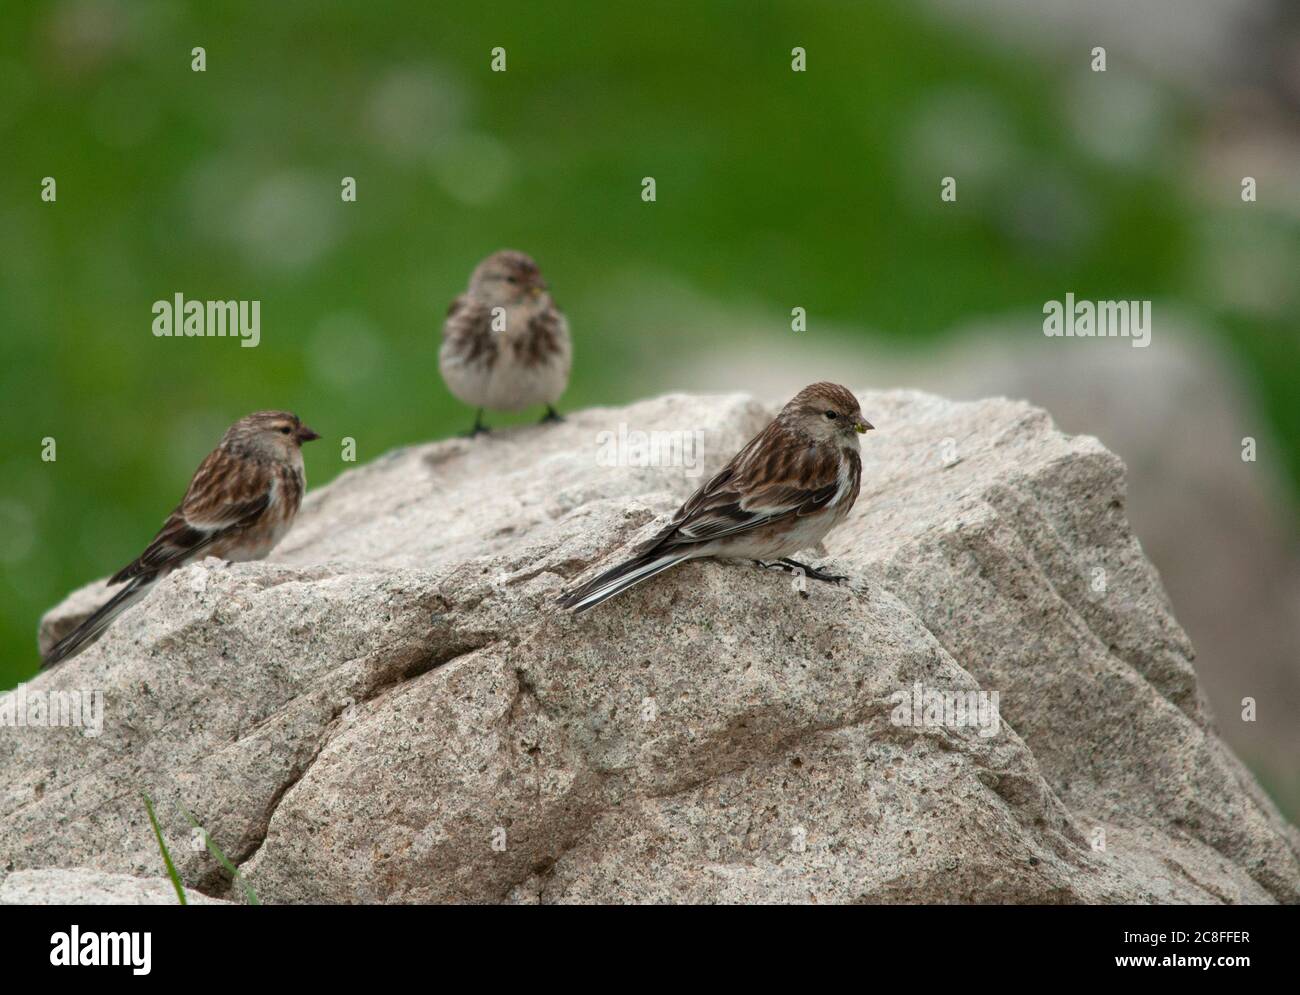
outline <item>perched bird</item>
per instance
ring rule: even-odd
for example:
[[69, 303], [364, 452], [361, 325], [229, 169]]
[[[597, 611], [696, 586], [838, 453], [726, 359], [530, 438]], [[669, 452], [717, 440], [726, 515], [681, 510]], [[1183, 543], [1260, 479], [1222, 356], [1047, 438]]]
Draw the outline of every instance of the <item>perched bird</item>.
[[823, 382], [809, 385], [788, 402], [776, 418], [680, 507], [669, 524], [639, 548], [635, 556], [560, 597], [560, 604], [579, 613], [687, 559], [706, 557], [755, 560], [760, 566], [795, 572], [816, 580], [837, 582], [848, 578], [829, 574], [788, 558], [797, 551], [814, 546], [849, 514], [859, 492], [861, 465], [858, 435], [875, 427], [864, 419], [855, 396], [844, 386]]
[[474, 269], [466, 292], [453, 300], [444, 324], [439, 370], [454, 397], [478, 409], [470, 437], [488, 430], [482, 420], [483, 410], [518, 411], [538, 404], [547, 406], [542, 422], [562, 420], [554, 406], [567, 386], [571, 363], [571, 347], [567, 320], [555, 306], [536, 263], [524, 253], [504, 249], [487, 257]]
[[289, 530], [306, 489], [301, 444], [321, 437], [293, 414], [279, 411], [262, 411], [243, 417], [229, 428], [218, 445], [198, 467], [182, 500], [141, 555], [109, 579], [110, 586], [125, 582], [125, 587], [69, 634], [57, 642], [44, 657], [44, 668], [76, 655], [100, 637], [116, 617], [141, 598], [164, 576], [176, 569], [209, 555], [233, 562], [263, 559]]

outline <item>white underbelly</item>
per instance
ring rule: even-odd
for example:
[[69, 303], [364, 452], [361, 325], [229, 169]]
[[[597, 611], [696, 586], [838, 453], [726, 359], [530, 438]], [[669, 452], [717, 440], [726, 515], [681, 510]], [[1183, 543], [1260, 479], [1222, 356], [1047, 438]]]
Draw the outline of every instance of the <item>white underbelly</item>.
[[458, 399], [471, 406], [511, 412], [540, 405], [555, 404], [567, 388], [568, 372], [567, 358], [558, 356], [549, 362], [528, 366], [517, 361], [508, 346], [491, 368], [479, 363], [463, 363], [444, 357], [441, 367], [447, 386]]
[[528, 366], [518, 362], [498, 363], [489, 382], [486, 406], [495, 410], [513, 411], [544, 404], [553, 404], [562, 395], [567, 384], [567, 364], [562, 364], [556, 361]]
[[245, 562], [263, 559], [274, 549], [288, 532], [292, 523], [290, 522], [262, 530], [256, 535], [245, 536], [241, 542], [224, 551], [223, 557], [230, 562]]

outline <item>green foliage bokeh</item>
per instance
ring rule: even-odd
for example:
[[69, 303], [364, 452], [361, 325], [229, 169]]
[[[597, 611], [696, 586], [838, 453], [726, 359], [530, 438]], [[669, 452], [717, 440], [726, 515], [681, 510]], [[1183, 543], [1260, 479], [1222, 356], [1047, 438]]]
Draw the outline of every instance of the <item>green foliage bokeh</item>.
[[[1040, 305], [1062, 293], [1176, 298], [1208, 316], [1241, 358], [1296, 472], [1300, 418], [1295, 313], [1249, 318], [1223, 312], [1198, 283], [1191, 257], [1208, 224], [1179, 191], [1196, 115], [1170, 96], [1165, 154], [1120, 169], [1087, 157], [1061, 120], [1061, 89], [1079, 76], [1051, 61], [1019, 61], [900, 4], [822, 2], [573, 4], [522, 2], [447, 6], [424, 3], [19, 4], [8, 9], [0, 44], [0, 318], [4, 431], [0, 438], [1, 688], [35, 673], [37, 619], [69, 590], [122, 566], [144, 546], [226, 424], [255, 408], [291, 408], [327, 437], [308, 451], [309, 482], [317, 487], [343, 470], [337, 440], [355, 437], [361, 462], [395, 446], [463, 431], [471, 417], [445, 392], [436, 372], [438, 333], [445, 309], [480, 256], [507, 245], [536, 255], [575, 331], [576, 369], [565, 407], [624, 402], [667, 387], [665, 355], [693, 347], [677, 333], [672, 299], [629, 297], [634, 314], [619, 312], [619, 293], [645, 273], [676, 281], [720, 306], [773, 315], [772, 336], [780, 336], [795, 301], [837, 324], [924, 346], [969, 318]], [[937, 106], [941, 122], [986, 112], [1004, 127], [1005, 170], [970, 188], [980, 206], [937, 212], [938, 176], [907, 158], [918, 119]], [[157, 339], [150, 334], [151, 304], [179, 292], [196, 299], [260, 299], [263, 341], [253, 350], [230, 340]], [[1091, 235], [1056, 241], [1050, 196], [1044, 237], [1006, 222], [1047, 177], [1082, 207]], [[792, 46], [808, 50], [808, 72], [790, 72]], [[489, 71], [492, 47], [508, 50], [508, 72]], [[58, 180], [57, 203], [39, 201], [43, 176]], [[340, 179], [357, 178], [358, 202], [341, 202]], [[644, 175], [657, 178], [657, 203], [639, 198]], [[207, 72], [191, 72], [192, 46], [206, 48]], [[57, 462], [40, 461], [42, 438], [57, 440]]]

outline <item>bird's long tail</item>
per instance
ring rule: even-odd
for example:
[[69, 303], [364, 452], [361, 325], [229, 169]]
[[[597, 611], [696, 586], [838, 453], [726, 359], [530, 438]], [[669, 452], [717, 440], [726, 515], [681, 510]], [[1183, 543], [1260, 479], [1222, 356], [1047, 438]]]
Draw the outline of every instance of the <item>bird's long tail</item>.
[[685, 560], [691, 558], [691, 554], [678, 550], [669, 551], [652, 550], [631, 559], [603, 573], [572, 591], [566, 593], [559, 600], [560, 605], [579, 614]]
[[52, 646], [43, 659], [42, 667], [47, 668], [76, 655], [96, 641], [120, 614], [143, 597], [156, 582], [158, 578], [156, 574], [136, 576], [121, 590], [70, 633]]

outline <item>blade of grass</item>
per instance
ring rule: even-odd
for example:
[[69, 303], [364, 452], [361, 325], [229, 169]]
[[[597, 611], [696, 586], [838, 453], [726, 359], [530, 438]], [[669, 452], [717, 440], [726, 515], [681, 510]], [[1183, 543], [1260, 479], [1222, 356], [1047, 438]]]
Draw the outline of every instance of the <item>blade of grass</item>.
[[185, 891], [173, 861], [164, 841], [155, 814], [152, 802], [148, 794], [141, 792], [149, 819], [165, 864], [167, 872], [175, 889], [181, 906], [188, 905]]
[[193, 826], [202, 832], [205, 845], [214, 858], [219, 862], [222, 867], [230, 873], [237, 884], [244, 890], [245, 896], [249, 905], [261, 905], [253, 888], [245, 881], [237, 868], [233, 865], [189, 811], [180, 806], [180, 810]]

